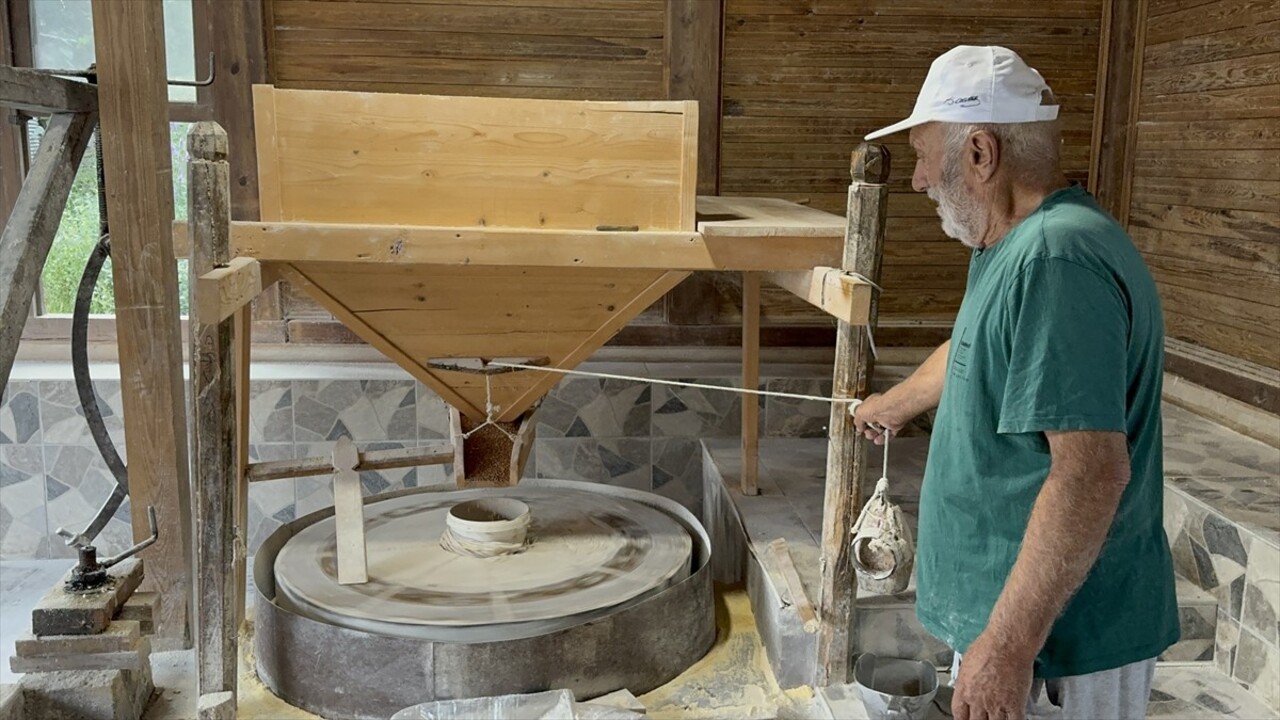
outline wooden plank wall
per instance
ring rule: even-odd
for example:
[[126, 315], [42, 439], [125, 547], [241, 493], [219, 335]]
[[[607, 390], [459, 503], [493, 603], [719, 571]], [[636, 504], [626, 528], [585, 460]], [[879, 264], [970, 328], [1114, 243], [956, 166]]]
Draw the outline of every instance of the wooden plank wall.
[[1280, 369], [1280, 4], [1270, 0], [1150, 0], [1146, 22], [1130, 198], [1129, 228], [1160, 285], [1169, 337], [1270, 370]]
[[[1083, 182], [1087, 177], [1103, 0], [968, 0], [726, 0], [722, 92], [721, 194], [768, 195], [808, 201], [815, 207], [843, 214], [850, 152], [866, 133], [907, 116], [932, 59], [958, 44], [1000, 44], [1014, 49], [1043, 74], [1062, 102], [1065, 137], [1064, 163], [1070, 177]], [[963, 294], [968, 256], [963, 245], [942, 235], [933, 202], [909, 188], [914, 159], [903, 133], [886, 139], [892, 155], [893, 182], [882, 279], [886, 291], [881, 308], [882, 322], [905, 317], [950, 320]], [[775, 321], [812, 322], [816, 316], [810, 308], [779, 293], [766, 293], [764, 316]], [[725, 322], [734, 318], [734, 301], [718, 300]]]

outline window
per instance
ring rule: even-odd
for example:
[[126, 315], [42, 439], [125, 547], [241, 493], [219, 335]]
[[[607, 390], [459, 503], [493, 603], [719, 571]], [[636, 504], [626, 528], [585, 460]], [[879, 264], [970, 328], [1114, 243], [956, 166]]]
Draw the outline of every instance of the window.
[[[33, 309], [38, 316], [65, 319], [73, 310], [76, 292], [88, 258], [99, 239], [96, 133], [79, 166], [55, 240], [41, 276], [40, 288]], [[25, 2], [30, 19], [30, 58], [34, 67], [71, 70], [86, 69], [95, 59], [91, 0], [15, 0]], [[208, 71], [203, 63], [197, 63], [193, 0], [164, 0], [167, 74], [170, 79], [192, 80]], [[175, 218], [186, 219], [186, 138], [191, 122], [171, 122], [171, 157], [173, 165]], [[109, 260], [99, 277], [91, 309], [94, 315], [111, 315], [114, 311], [114, 297]], [[199, 100], [196, 87], [169, 86], [170, 115], [191, 115], [190, 108]], [[37, 151], [47, 118], [25, 118], [28, 163]], [[181, 259], [174, 271], [178, 273], [181, 310], [185, 316], [188, 308], [186, 259]], [[15, 45], [23, 37], [15, 33]]]

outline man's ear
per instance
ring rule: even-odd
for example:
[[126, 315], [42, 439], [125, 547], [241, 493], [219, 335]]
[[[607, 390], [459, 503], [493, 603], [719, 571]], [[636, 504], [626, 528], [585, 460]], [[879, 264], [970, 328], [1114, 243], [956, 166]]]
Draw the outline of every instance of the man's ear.
[[999, 164], [1000, 156], [1000, 146], [994, 135], [986, 131], [980, 131], [971, 134], [968, 139], [966, 149], [966, 155], [969, 161], [970, 168], [979, 182], [987, 182], [993, 177]]

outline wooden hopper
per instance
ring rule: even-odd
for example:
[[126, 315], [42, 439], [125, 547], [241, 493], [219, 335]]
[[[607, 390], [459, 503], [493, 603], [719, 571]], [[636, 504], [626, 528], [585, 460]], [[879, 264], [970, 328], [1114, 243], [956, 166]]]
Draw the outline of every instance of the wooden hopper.
[[[482, 373], [443, 369], [441, 359], [535, 358], [556, 368], [573, 368], [689, 274], [683, 271], [626, 268], [627, 234], [649, 231], [694, 231], [697, 115], [693, 102], [578, 102], [295, 90], [258, 86], [253, 91], [263, 221], [421, 226], [460, 231], [511, 230], [519, 234], [569, 230], [599, 233], [598, 242], [616, 244], [621, 267], [526, 267], [515, 258], [510, 266], [484, 266], [307, 261], [305, 251], [281, 268], [283, 277], [303, 289], [365, 341], [378, 348], [447, 401], [459, 414], [454, 424], [463, 428], [484, 422], [490, 402], [498, 419], [517, 428], [561, 376], [542, 372]], [[508, 442], [504, 434], [488, 427], [473, 437]], [[517, 479], [527, 452], [520, 454], [511, 470]], [[315, 233], [305, 242], [325, 243], [327, 238]]]

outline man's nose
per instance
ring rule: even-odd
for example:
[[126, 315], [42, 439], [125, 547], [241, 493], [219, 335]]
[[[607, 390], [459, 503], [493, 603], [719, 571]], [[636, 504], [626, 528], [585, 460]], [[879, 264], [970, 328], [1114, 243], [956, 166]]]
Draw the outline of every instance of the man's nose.
[[926, 192], [929, 186], [927, 180], [923, 167], [923, 163], [917, 162], [913, 173], [912, 182], [913, 189], [917, 192]]

